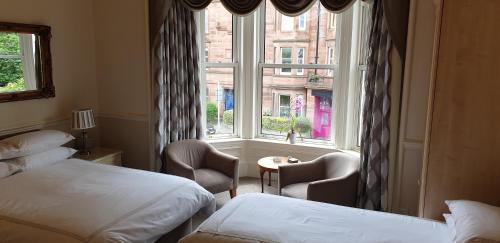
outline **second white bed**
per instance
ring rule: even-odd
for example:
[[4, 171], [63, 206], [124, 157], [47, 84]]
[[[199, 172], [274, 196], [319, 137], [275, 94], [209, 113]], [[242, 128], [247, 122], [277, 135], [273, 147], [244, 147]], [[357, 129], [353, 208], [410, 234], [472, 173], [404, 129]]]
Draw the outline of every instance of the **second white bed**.
[[[440, 222], [427, 220], [413, 217], [365, 210], [303, 200], [264, 194], [245, 194], [236, 197], [204, 222], [199, 228], [200, 235], [216, 235], [219, 240], [233, 237], [226, 242], [250, 242], [237, 239], [245, 239], [255, 242], [340, 242], [344, 243], [383, 242], [387, 243], [394, 242], [418, 243], [425, 242], [446, 243], [451, 242], [451, 235], [446, 224]], [[209, 240], [202, 237], [188, 237], [182, 242], [201, 242]]]

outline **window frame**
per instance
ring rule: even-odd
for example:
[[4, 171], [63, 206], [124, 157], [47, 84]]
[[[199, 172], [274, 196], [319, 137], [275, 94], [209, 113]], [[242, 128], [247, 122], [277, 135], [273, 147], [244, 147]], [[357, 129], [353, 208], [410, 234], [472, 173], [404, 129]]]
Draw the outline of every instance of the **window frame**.
[[[208, 26], [206, 22], [208, 18], [206, 9], [195, 13], [195, 17], [198, 25], [198, 37], [197, 35], [198, 42], [202, 48], [198, 48], [199, 60], [199, 65], [201, 97], [203, 137], [208, 140], [230, 138], [240, 137], [240, 106], [240, 92], [236, 92], [240, 89], [241, 84], [240, 77], [240, 72], [241, 44], [241, 33], [240, 29], [241, 23], [241, 18], [233, 14], [232, 15], [232, 62], [205, 62], [205, 36], [209, 32], [204, 28]], [[206, 102], [207, 93], [206, 72], [207, 68], [233, 68], [233, 134], [218, 134], [207, 136], [206, 131], [207, 125], [206, 114], [207, 100]]]

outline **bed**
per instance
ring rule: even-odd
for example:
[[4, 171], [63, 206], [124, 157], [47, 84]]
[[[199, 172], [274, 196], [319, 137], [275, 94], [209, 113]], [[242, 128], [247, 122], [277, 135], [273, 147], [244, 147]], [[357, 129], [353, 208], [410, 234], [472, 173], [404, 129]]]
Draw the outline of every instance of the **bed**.
[[185, 243], [202, 243], [219, 242], [225, 243], [262, 242], [339, 242], [345, 243], [352, 242], [433, 242], [437, 243], [442, 242], [447, 243], [452, 241], [449, 230], [446, 224], [440, 222], [412, 217], [339, 206], [335, 205], [290, 198], [264, 194], [244, 194], [237, 197], [231, 201], [200, 225], [196, 232], [179, 241]]
[[48, 166], [15, 174], [0, 180], [0, 242], [60, 242], [64, 243], [83, 242], [154, 242], [159, 240], [170, 241], [169, 234], [180, 234], [190, 227], [190, 218], [199, 211], [209, 215], [215, 211], [215, 203], [214, 196], [194, 182], [180, 177], [101, 164], [75, 159], [67, 159]]

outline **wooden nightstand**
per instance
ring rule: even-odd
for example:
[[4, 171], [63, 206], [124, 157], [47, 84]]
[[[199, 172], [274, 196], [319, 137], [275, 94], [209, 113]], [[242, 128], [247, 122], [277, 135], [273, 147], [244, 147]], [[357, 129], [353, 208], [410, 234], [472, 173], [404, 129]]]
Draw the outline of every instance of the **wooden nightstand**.
[[98, 163], [120, 166], [122, 165], [122, 153], [124, 153], [120, 150], [108, 148], [97, 147], [91, 149], [91, 153], [88, 155], [81, 155], [77, 153], [74, 157], [79, 159], [86, 160]]

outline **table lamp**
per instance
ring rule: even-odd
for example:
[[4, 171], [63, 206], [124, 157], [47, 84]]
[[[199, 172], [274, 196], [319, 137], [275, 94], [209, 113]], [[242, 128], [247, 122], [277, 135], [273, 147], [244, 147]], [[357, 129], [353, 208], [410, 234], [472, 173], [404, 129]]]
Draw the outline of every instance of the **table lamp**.
[[87, 140], [88, 138], [87, 131], [85, 130], [95, 127], [95, 122], [93, 113], [93, 109], [82, 109], [73, 111], [72, 114], [72, 129], [75, 130], [81, 130], [81, 145], [79, 149], [79, 153], [83, 155], [89, 155], [90, 151], [87, 145]]

